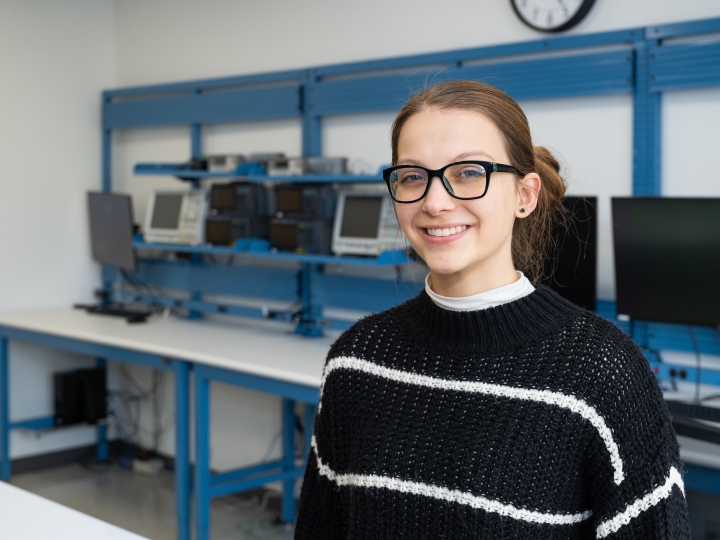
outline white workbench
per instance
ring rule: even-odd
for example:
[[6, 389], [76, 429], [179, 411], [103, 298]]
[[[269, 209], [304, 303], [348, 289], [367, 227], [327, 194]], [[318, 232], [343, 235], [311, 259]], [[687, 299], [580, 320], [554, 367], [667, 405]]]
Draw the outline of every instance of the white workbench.
[[0, 481], [0, 536], [5, 540], [29, 540], [33, 539], [52, 540], [148, 540], [140, 536], [11, 485]]
[[[292, 481], [302, 474], [302, 467], [294, 463], [292, 443], [295, 420], [293, 409], [295, 399], [306, 404], [306, 426], [310, 428], [325, 359], [334, 337], [310, 338], [294, 334], [292, 325], [273, 321], [223, 316], [200, 320], [188, 320], [175, 317], [152, 317], [145, 323], [128, 324], [123, 318], [88, 314], [80, 310], [65, 308], [0, 314], [0, 478], [7, 480], [10, 476], [9, 431], [16, 428], [46, 429], [52, 426], [52, 418], [12, 422], [8, 416], [11, 389], [8, 385], [9, 342], [16, 340], [72, 351], [98, 358], [139, 364], [174, 372], [176, 384], [176, 498], [179, 540], [190, 540], [189, 417], [190, 396], [188, 373], [195, 370], [195, 393], [196, 503], [198, 538], [203, 539], [209, 536], [209, 506], [216, 489], [231, 490], [232, 486], [263, 485], [257, 471], [266, 471], [267, 481], [282, 480], [285, 486], [283, 517], [289, 521], [293, 518]], [[215, 477], [211, 476], [209, 459], [210, 439], [209, 380], [215, 380], [273, 394], [283, 398], [284, 458], [275, 464], [277, 471], [271, 471], [268, 464]], [[249, 484], [238, 484], [243, 472], [250, 476]], [[104, 426], [99, 426], [99, 441], [104, 439]]]
[[199, 320], [187, 320], [175, 317], [150, 317], [146, 323], [129, 324], [122, 318], [88, 314], [81, 310], [65, 308], [0, 314], [0, 325], [152, 354], [160, 357], [175, 358], [195, 363], [272, 378], [289, 382], [319, 387], [324, 360], [333, 341], [333, 337], [309, 338], [294, 334], [292, 325], [273, 321], [225, 316]]

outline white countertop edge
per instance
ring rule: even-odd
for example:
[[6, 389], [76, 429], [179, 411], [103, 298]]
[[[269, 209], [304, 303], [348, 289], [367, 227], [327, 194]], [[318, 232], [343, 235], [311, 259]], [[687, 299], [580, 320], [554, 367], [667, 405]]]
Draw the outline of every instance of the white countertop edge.
[[141, 349], [135, 344], [124, 339], [106, 335], [100, 340], [97, 335], [76, 330], [61, 330], [52, 327], [20, 321], [6, 321], [0, 314], [0, 327], [5, 327], [41, 333], [103, 345], [114, 346], [119, 348], [151, 354], [156, 356], [182, 360], [235, 371], [266, 377], [277, 380], [319, 388], [321, 381], [321, 372], [316, 375], [292, 374], [292, 376], [285, 370], [270, 368], [237, 360], [232, 360], [207, 354], [195, 353], [191, 355], [182, 349], [144, 343]]

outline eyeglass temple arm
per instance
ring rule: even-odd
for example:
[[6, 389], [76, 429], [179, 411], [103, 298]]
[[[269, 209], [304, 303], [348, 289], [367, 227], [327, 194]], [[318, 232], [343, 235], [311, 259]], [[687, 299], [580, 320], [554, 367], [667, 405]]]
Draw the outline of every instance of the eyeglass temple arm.
[[520, 174], [518, 170], [515, 167], [501, 164], [493, 163], [492, 162], [493, 168], [493, 172], [505, 172], [517, 174]]

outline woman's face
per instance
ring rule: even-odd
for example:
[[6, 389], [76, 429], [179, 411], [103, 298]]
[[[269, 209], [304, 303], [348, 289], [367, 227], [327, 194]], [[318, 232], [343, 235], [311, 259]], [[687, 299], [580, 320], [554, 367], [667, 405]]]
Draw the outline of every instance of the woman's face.
[[[439, 179], [434, 178], [426, 198], [414, 203], [396, 204], [397, 215], [401, 226], [412, 246], [430, 268], [433, 288], [437, 293], [447, 296], [467, 296], [511, 283], [517, 280], [511, 257], [512, 228], [516, 217], [525, 217], [534, 207], [534, 202], [528, 205], [513, 173], [491, 173], [488, 191], [483, 198], [472, 200], [459, 200], [450, 196]], [[460, 160], [482, 160], [511, 165], [501, 133], [488, 117], [476, 111], [425, 109], [409, 118], [402, 128], [398, 143], [398, 165], [419, 165], [433, 170]], [[526, 212], [521, 214], [520, 208], [525, 206]]]

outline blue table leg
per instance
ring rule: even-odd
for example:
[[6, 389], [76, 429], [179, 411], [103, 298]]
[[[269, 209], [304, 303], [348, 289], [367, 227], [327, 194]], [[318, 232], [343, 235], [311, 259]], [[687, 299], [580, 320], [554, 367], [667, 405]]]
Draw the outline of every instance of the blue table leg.
[[[99, 462], [106, 462], [109, 458], [109, 447], [107, 439], [107, 424], [103, 422], [96, 426], [97, 437], [96, 452], [96, 460]], [[96, 358], [96, 367], [104, 369], [106, 368], [106, 359], [102, 358]]]
[[194, 375], [195, 405], [195, 442], [196, 446], [195, 457], [195, 492], [196, 540], [209, 540], [210, 534], [210, 505], [211, 501], [210, 492], [211, 482], [210, 459], [210, 408], [209, 389], [210, 381], [204, 374], [203, 366], [196, 366]]
[[175, 361], [175, 395], [176, 417], [176, 445], [175, 468], [175, 486], [177, 533], [178, 540], [190, 540], [190, 506], [191, 496], [189, 450], [189, 362]]
[[8, 377], [9, 373], [8, 364], [9, 360], [8, 353], [8, 341], [6, 337], [0, 335], [0, 480], [6, 481], [10, 479], [11, 473], [11, 464], [9, 452], [9, 438], [10, 434], [9, 425], [9, 386]]
[[[295, 455], [295, 401], [288, 399], [282, 399], [282, 432], [283, 436], [282, 441], [283, 454], [282, 459], [284, 470], [294, 469]], [[281, 520], [286, 523], [294, 521], [295, 515], [295, 499], [294, 494], [295, 478], [283, 481], [282, 512]]]
[[313, 435], [316, 407], [315, 405], [308, 403], [304, 403], [304, 438], [303, 447], [305, 464], [307, 462], [311, 445], [311, 439]]

